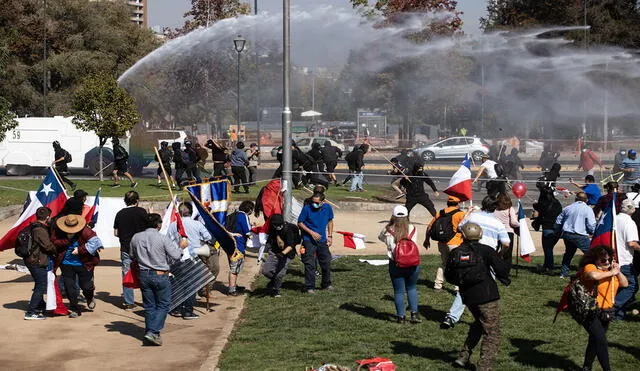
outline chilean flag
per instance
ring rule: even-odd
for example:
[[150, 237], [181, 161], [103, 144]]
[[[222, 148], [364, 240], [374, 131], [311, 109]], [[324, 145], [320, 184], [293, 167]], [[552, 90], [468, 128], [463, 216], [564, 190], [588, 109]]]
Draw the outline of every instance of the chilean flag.
[[469, 154], [467, 154], [460, 167], [453, 175], [450, 180], [447, 188], [443, 192], [449, 195], [457, 197], [462, 201], [471, 200], [472, 198], [472, 186]]
[[520, 241], [520, 254], [523, 259], [524, 260], [529, 263], [531, 260], [530, 256], [535, 250], [535, 245], [530, 232], [529, 226], [526, 220], [525, 214], [522, 206], [522, 202], [518, 201], [519, 206], [518, 213], [519, 229], [520, 233], [519, 237]]
[[172, 202], [171, 201], [164, 213], [162, 225], [160, 232], [161, 234], [166, 235], [168, 231], [170, 225], [175, 222], [177, 225], [177, 230], [181, 237], [186, 238], [186, 233], [180, 216], [177, 209], [179, 204], [177, 195]]
[[94, 226], [96, 224], [98, 220], [99, 206], [99, 200], [101, 189], [101, 187], [97, 192], [95, 197], [93, 206], [90, 208], [88, 212], [85, 216], [87, 223], [92, 222]]
[[18, 220], [0, 241], [0, 251], [14, 248], [18, 233], [24, 228], [36, 220], [35, 211], [42, 206], [46, 206], [51, 209], [53, 215], [58, 214], [62, 209], [68, 197], [65, 192], [64, 188], [59, 180], [51, 168], [49, 168], [48, 172], [39, 188], [36, 192], [36, 197], [29, 202], [24, 209]]
[[591, 247], [602, 245], [613, 248], [617, 256], [617, 252], [615, 246], [615, 236], [614, 232], [615, 228], [615, 220], [616, 210], [615, 206], [616, 200], [616, 193], [613, 193], [613, 197], [606, 207], [601, 211], [603, 212], [597, 223], [590, 246]]

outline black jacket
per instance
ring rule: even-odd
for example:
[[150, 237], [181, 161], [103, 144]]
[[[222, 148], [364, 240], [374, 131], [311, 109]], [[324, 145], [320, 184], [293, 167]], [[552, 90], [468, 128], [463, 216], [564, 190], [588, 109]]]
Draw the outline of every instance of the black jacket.
[[128, 159], [128, 157], [129, 157], [127, 152], [122, 145], [118, 144], [113, 146], [113, 150], [114, 160], [118, 161]]
[[499, 300], [500, 296], [496, 282], [492, 277], [490, 273], [492, 269], [497, 279], [506, 285], [510, 285], [510, 281], [507, 266], [494, 249], [486, 245], [475, 242], [470, 242], [466, 241], [461, 246], [472, 244], [478, 255], [482, 257], [487, 269], [487, 274], [486, 279], [479, 283], [468, 286], [463, 286], [459, 287], [459, 292], [465, 305], [477, 305]]
[[434, 191], [432, 192], [437, 192], [437, 188], [431, 178], [429, 178], [427, 174], [423, 172], [418, 173], [413, 175], [418, 177], [413, 177], [409, 179], [405, 178], [402, 179], [400, 184], [406, 191], [406, 195], [407, 199], [413, 198], [414, 199], [419, 198], [428, 197], [425, 191], [424, 186], [425, 182]]
[[[286, 246], [291, 246], [292, 250], [286, 255], [293, 259], [296, 255], [296, 251], [295, 247], [301, 243], [300, 232], [298, 226], [291, 223], [286, 222], [284, 227], [281, 231], [277, 231], [271, 227], [267, 239], [267, 243], [270, 247], [273, 252], [277, 254], [281, 253]], [[278, 236], [283, 242], [284, 247], [279, 246], [277, 240]]]
[[362, 171], [362, 167], [364, 166], [364, 152], [362, 149], [358, 148], [353, 151], [349, 156], [348, 161], [347, 161], [349, 169], [358, 172]]
[[334, 146], [326, 146], [321, 149], [321, 151], [325, 162], [337, 162], [339, 158], [343, 157], [342, 156], [342, 152], [338, 147]]
[[544, 229], [553, 229], [558, 215], [562, 212], [562, 206], [559, 201], [555, 198], [553, 189], [549, 187], [540, 188], [540, 194], [537, 203], [534, 203], [533, 207], [538, 212], [538, 216], [532, 221], [532, 225], [537, 232], [541, 226], [544, 231]]

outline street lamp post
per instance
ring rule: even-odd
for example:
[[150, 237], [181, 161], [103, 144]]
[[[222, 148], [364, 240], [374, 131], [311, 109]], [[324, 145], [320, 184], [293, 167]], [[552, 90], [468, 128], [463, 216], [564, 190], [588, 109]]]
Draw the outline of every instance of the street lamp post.
[[246, 41], [240, 34], [233, 40], [235, 49], [237, 53], [237, 127], [237, 131], [238, 141], [240, 138], [241, 123], [240, 120], [240, 57], [241, 53], [244, 49]]
[[292, 175], [291, 171], [292, 160], [291, 141], [292, 137], [291, 132], [290, 84], [290, 0], [283, 0], [283, 101], [282, 124], [282, 143], [283, 151], [282, 174], [282, 183], [281, 188], [284, 192], [283, 203], [283, 214], [286, 220], [291, 216], [292, 204]]

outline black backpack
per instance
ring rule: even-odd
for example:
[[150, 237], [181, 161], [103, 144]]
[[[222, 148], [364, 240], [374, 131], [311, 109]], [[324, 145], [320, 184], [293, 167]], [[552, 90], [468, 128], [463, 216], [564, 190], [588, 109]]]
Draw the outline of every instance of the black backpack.
[[233, 212], [228, 214], [227, 214], [226, 218], [225, 227], [226, 230], [231, 233], [235, 233], [236, 231], [236, 220], [238, 216], [239, 212], [237, 210]]
[[456, 232], [454, 229], [452, 221], [452, 216], [458, 212], [463, 212], [459, 209], [449, 211], [451, 212], [445, 214], [444, 210], [441, 210], [438, 217], [434, 222], [430, 230], [429, 237], [433, 240], [440, 242], [448, 242], [455, 236]]
[[494, 169], [498, 178], [504, 178], [506, 174], [504, 166], [500, 163], [496, 163], [494, 166]]
[[159, 153], [160, 157], [160, 161], [161, 160], [163, 164], [170, 164], [173, 156], [173, 153], [167, 148], [163, 148], [165, 149], [160, 149]]
[[67, 151], [65, 151], [64, 157], [64, 161], [65, 163], [69, 163], [72, 162], [72, 155]]
[[445, 268], [444, 274], [446, 281], [456, 286], [467, 287], [472, 286], [486, 280], [489, 276], [489, 272], [482, 256], [477, 251], [476, 244], [464, 243], [450, 252]]
[[33, 225], [28, 226], [23, 228], [18, 234], [15, 244], [15, 251], [16, 255], [22, 258], [27, 258], [31, 256], [34, 252], [37, 247], [33, 242], [33, 238], [32, 233]]

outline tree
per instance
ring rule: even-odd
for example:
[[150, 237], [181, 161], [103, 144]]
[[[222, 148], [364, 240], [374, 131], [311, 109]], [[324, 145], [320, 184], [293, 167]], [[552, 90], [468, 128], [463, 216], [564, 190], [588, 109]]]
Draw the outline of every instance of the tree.
[[192, 5], [190, 10], [184, 14], [184, 18], [188, 18], [180, 32], [182, 34], [187, 33], [199, 27], [206, 27], [222, 19], [237, 17], [241, 15], [246, 15], [250, 13], [250, 5], [245, 3], [241, 3], [240, 0], [191, 0]]
[[119, 87], [116, 79], [112, 75], [101, 73], [86, 78], [78, 90], [74, 93], [72, 104], [73, 124], [82, 131], [94, 131], [99, 138], [99, 148], [100, 180], [103, 180], [102, 168], [103, 164], [103, 146], [109, 138], [122, 137], [137, 124], [140, 120], [134, 99], [124, 89]]
[[32, 116], [43, 115], [43, 72], [45, 68], [43, 60], [43, 34], [45, 21], [47, 30], [47, 60], [46, 64], [48, 89], [47, 106], [50, 115], [65, 115], [71, 107], [71, 97], [75, 89], [86, 76], [100, 72], [106, 72], [114, 76], [122, 74], [138, 60], [161, 44], [149, 29], [141, 28], [129, 20], [131, 10], [125, 1], [47, 0], [46, 10], [42, 0], [5, 0], [0, 8], [0, 47], [6, 48], [7, 58], [4, 72], [0, 76], [0, 95], [9, 101], [14, 112], [20, 116], [28, 115]]
[[10, 104], [4, 98], [0, 97], [0, 142], [4, 141], [6, 137], [6, 133], [11, 130], [17, 127], [18, 123], [15, 119], [15, 115], [10, 110]]

